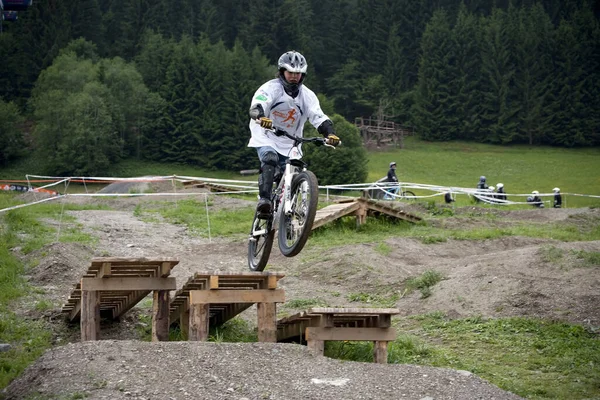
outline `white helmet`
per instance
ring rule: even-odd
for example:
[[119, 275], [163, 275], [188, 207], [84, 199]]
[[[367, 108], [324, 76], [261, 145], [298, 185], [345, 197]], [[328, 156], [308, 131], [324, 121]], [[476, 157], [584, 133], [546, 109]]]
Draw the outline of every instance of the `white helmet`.
[[560, 189], [557, 187], [556, 186], [553, 190], [553, 192], [560, 192]]
[[494, 186], [490, 186], [487, 188], [491, 191], [494, 191], [495, 189], [495, 187]]
[[503, 188], [504, 184], [503, 186], [503, 183], [498, 183], [496, 186], [498, 189]]
[[538, 195], [540, 193], [536, 190], [535, 190], [531, 193], [534, 195]]
[[389, 167], [391, 168], [393, 166], [397, 165], [396, 162], [390, 162]]
[[278, 61], [278, 70], [286, 70], [290, 72], [306, 74], [307, 70], [307, 64], [306, 60], [304, 56], [298, 52], [293, 50], [285, 53], [281, 55]]

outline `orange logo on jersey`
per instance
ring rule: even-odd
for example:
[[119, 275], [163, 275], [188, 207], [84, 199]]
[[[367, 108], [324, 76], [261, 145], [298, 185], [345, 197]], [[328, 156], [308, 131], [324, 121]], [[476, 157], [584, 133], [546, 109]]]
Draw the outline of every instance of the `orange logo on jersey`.
[[283, 112], [278, 111], [274, 111], [272, 114], [282, 119], [281, 123], [287, 123], [285, 122], [291, 121], [285, 126], [288, 128], [292, 126], [295, 123], [296, 119], [295, 115], [297, 111], [296, 109], [291, 109], [287, 111], [287, 114]]

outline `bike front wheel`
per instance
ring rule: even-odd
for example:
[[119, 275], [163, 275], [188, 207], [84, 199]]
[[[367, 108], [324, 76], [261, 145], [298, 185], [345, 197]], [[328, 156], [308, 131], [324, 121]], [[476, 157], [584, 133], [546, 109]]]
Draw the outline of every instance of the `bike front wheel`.
[[415, 200], [416, 198], [415, 194], [411, 191], [404, 191], [402, 194], [402, 199], [411, 200]]
[[294, 177], [291, 187], [291, 212], [287, 214], [283, 212], [279, 222], [279, 230], [278, 237], [279, 247], [282, 254], [287, 257], [292, 257], [298, 254], [304, 246], [312, 229], [313, 224], [317, 209], [318, 201], [318, 185], [316, 176], [311, 171], [303, 171]]
[[248, 242], [248, 265], [251, 271], [263, 271], [266, 266], [270, 256], [274, 239], [275, 232], [272, 228], [272, 219], [261, 219], [255, 214]]

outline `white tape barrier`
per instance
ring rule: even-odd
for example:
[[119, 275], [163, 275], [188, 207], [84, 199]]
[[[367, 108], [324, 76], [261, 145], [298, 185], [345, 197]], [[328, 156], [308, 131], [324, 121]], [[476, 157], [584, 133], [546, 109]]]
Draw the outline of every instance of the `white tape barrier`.
[[[379, 190], [395, 198], [404, 197], [388, 189], [417, 190], [428, 190], [436, 193], [428, 195], [415, 195], [410, 198], [421, 199], [437, 197], [449, 192], [454, 197], [461, 194], [473, 196], [486, 203], [502, 205], [523, 204], [532, 204], [527, 202], [523, 202], [504, 200], [493, 197], [498, 194], [487, 191], [469, 188], [453, 187], [436, 185], [401, 182], [400, 185], [388, 182], [374, 182], [353, 184], [319, 186], [319, 189], [327, 190], [329, 196], [329, 190], [344, 191]], [[67, 186], [72, 181], [87, 183], [132, 182], [146, 182], [169, 181], [187, 182], [194, 181], [213, 183], [236, 190], [225, 192], [210, 193], [213, 195], [257, 193], [257, 182], [253, 181], [223, 179], [188, 176], [171, 175], [167, 176], [153, 176], [126, 178], [116, 177], [58, 177], [27, 174], [27, 182], [33, 179], [56, 179], [57, 181], [44, 186], [38, 189], [50, 187], [63, 183]], [[45, 199], [0, 210], [0, 213], [10, 210], [70, 196], [79, 197], [130, 197], [153, 196], [191, 196], [204, 195], [204, 193], [192, 192], [165, 192], [163, 193], [98, 193], [64, 194]], [[600, 198], [600, 196], [570, 193], [562, 193], [563, 196], [568, 195], [583, 197]], [[532, 194], [513, 194], [503, 193], [507, 196], [516, 197], [528, 197]], [[539, 197], [553, 197], [555, 193], [542, 193]]]

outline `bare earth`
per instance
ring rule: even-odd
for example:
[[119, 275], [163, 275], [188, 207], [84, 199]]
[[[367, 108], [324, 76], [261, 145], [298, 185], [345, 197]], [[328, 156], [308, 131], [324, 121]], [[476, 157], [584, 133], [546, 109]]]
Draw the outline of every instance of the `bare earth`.
[[[17, 305], [20, 312], [33, 318], [45, 318], [54, 322], [56, 347], [49, 351], [3, 392], [6, 399], [22, 399], [38, 393], [45, 399], [81, 393], [90, 399], [514, 399], [519, 397], [498, 388], [467, 372], [407, 365], [380, 365], [340, 361], [312, 355], [304, 346], [288, 344], [197, 343], [189, 342], [148, 343], [137, 340], [137, 314], [147, 311], [134, 308], [122, 322], [102, 325], [102, 341], [79, 343], [77, 327], [68, 328], [60, 314], [60, 308], [94, 256], [151, 257], [176, 257], [181, 261], [172, 272], [180, 287], [197, 271], [247, 271], [245, 238], [211, 240], [190, 235], [184, 226], [160, 222], [145, 222], [134, 216], [133, 209], [141, 202], [159, 200], [138, 197], [113, 200], [74, 199], [69, 201], [108, 202], [116, 211], [85, 211], [69, 212], [84, 231], [99, 239], [93, 247], [75, 244], [56, 243], [27, 256], [40, 261], [29, 277], [32, 284], [45, 290], [43, 298], [53, 304], [53, 311], [34, 312], [34, 298]], [[557, 240], [516, 237], [477, 241], [458, 240], [429, 244], [417, 240], [395, 237], [384, 242], [391, 251], [381, 251], [381, 243], [342, 246], [324, 250], [308, 244], [297, 258], [285, 258], [274, 248], [268, 269], [287, 274], [280, 282], [288, 300], [317, 299], [330, 306], [370, 306], [365, 303], [349, 303], [346, 295], [360, 293], [398, 292], [401, 296], [397, 303], [402, 316], [442, 311], [455, 318], [474, 316], [494, 317], [517, 316], [537, 317], [570, 322], [598, 329], [600, 325], [600, 266], [581, 266], [573, 250], [600, 251], [600, 242], [562, 242]], [[446, 226], [492, 226], [500, 228], [524, 221], [539, 224], [556, 222], [572, 225], [576, 229], [599, 229], [600, 209], [554, 209], [510, 211], [467, 208], [456, 211], [465, 215], [432, 222]], [[419, 276], [428, 269], [440, 272], [445, 279], [434, 287], [430, 297], [423, 299], [418, 291], [408, 294], [401, 290], [406, 279]], [[222, 197], [214, 198], [214, 208], [252, 206], [251, 202]], [[551, 246], [565, 251], [563, 258], [548, 261], [545, 255]], [[251, 308], [240, 317], [255, 321], [256, 312]], [[495, 218], [487, 218], [476, 213], [493, 213]], [[286, 309], [290, 314], [301, 310]]]

